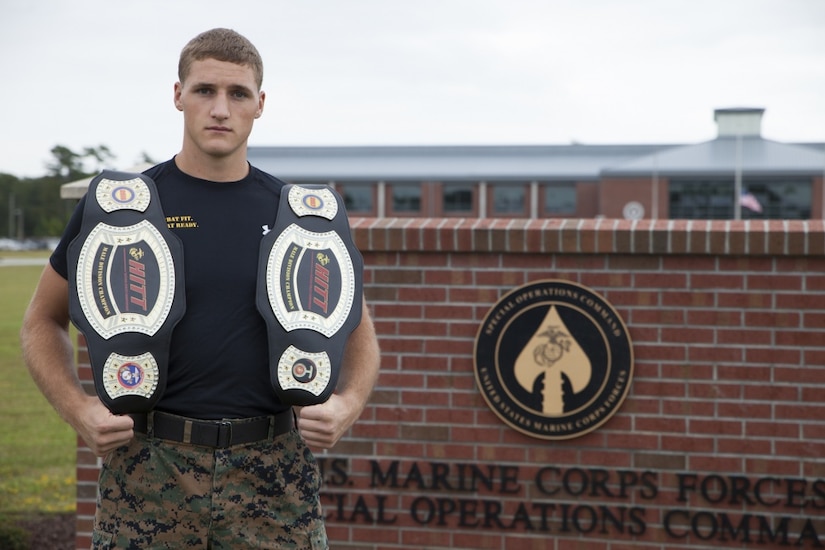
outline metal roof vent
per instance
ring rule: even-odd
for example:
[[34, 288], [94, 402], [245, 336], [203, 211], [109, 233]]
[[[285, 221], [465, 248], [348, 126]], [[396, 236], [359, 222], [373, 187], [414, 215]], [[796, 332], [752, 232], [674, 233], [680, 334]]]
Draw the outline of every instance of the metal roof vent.
[[734, 137], [738, 136], [747, 137], [761, 137], [761, 122], [765, 108], [727, 108], [714, 110], [714, 118], [717, 123], [718, 133], [718, 137]]

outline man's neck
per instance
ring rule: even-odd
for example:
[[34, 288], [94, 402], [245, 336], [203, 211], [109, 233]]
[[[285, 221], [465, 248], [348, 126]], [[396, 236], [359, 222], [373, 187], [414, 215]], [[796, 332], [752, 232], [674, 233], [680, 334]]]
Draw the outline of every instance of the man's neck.
[[246, 177], [250, 171], [245, 155], [233, 155], [229, 157], [221, 157], [217, 158], [206, 155], [199, 155], [188, 153], [185, 148], [175, 157], [175, 162], [180, 171], [197, 178], [217, 182], [231, 182], [238, 181]]

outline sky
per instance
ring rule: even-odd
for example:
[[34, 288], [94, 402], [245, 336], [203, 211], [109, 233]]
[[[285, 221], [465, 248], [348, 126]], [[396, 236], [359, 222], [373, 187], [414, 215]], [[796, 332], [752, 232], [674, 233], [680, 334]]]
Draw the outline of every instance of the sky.
[[172, 157], [181, 148], [182, 116], [173, 106], [173, 92], [180, 50], [194, 35], [213, 27], [233, 28], [254, 42], [264, 60], [265, 111], [253, 130], [249, 145], [512, 145], [697, 143], [715, 138], [714, 108], [764, 107], [762, 136], [783, 142], [825, 142], [825, 0], [345, 0], [141, 0], [0, 0], [0, 103], [5, 131], [0, 138], [0, 172], [28, 178], [44, 175], [52, 146], [63, 145], [78, 153], [87, 147], [107, 146], [116, 157], [110, 168], [125, 170], [137, 164], [145, 154], [158, 162]]

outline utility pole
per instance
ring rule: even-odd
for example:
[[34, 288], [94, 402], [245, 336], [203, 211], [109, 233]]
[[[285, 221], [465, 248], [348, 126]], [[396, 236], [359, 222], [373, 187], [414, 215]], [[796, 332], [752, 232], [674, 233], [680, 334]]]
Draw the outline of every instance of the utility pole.
[[742, 162], [743, 150], [742, 137], [741, 133], [737, 133], [736, 138], [735, 166], [734, 193], [734, 220], [740, 220], [742, 216], [741, 207], [742, 185]]
[[8, 238], [14, 238], [14, 230], [15, 226], [14, 222], [15, 208], [15, 197], [14, 193], [10, 193], [9, 200], [8, 225]]
[[25, 236], [24, 233], [24, 212], [22, 208], [15, 208], [15, 214], [17, 217], [17, 239], [22, 242]]
[[658, 219], [659, 215], [659, 184], [658, 161], [658, 152], [653, 152], [653, 172], [651, 196], [651, 204], [652, 202], [651, 215], [651, 219]]

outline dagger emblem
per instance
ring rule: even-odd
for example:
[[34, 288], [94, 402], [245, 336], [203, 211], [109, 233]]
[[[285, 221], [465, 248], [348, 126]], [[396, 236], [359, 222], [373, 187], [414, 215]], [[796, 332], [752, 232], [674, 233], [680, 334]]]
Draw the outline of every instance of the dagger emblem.
[[566, 376], [574, 393], [578, 393], [587, 387], [592, 375], [592, 365], [585, 352], [571, 335], [554, 306], [551, 307], [534, 335], [517, 357], [514, 368], [516, 380], [526, 390], [532, 393], [536, 380], [544, 374], [542, 394], [542, 414], [549, 416], [561, 416], [564, 412], [564, 377]]

